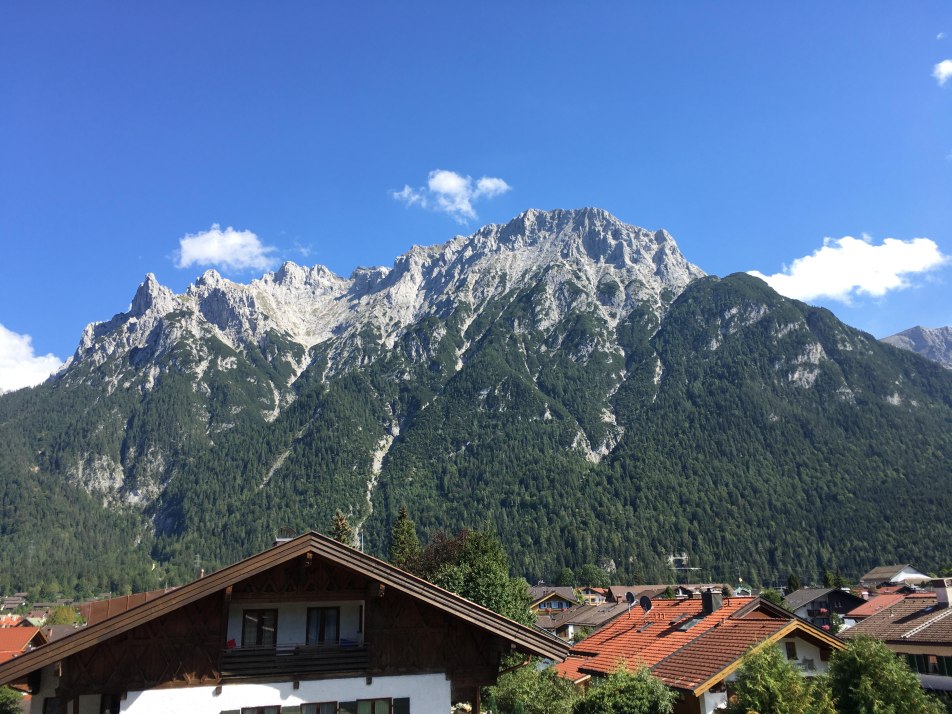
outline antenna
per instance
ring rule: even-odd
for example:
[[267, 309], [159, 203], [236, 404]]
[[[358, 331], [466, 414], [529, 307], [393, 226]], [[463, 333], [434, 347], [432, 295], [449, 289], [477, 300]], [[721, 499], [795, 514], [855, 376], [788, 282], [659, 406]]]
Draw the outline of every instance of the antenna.
[[631, 591], [627, 591], [625, 596], [627, 603], [628, 607], [627, 612], [630, 618], [630, 612], [631, 608], [635, 601], [635, 596]]

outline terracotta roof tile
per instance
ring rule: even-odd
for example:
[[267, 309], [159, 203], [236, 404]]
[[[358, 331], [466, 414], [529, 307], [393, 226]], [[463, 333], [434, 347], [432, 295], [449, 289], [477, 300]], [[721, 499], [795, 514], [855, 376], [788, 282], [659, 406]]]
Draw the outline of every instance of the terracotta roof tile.
[[865, 618], [875, 614], [888, 607], [904, 599], [907, 596], [897, 593], [891, 593], [871, 597], [868, 601], [848, 612], [845, 617], [854, 619]]
[[928, 593], [908, 596], [859, 622], [842, 634], [848, 639], [863, 635], [867, 635], [888, 642], [952, 644], [952, 608], [936, 605], [935, 594]]

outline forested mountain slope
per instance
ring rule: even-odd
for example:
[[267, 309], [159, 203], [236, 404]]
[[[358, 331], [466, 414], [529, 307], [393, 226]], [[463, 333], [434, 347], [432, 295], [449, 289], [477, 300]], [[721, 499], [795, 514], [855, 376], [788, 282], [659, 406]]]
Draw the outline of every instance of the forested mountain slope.
[[560, 566], [614, 560], [621, 578], [665, 578], [668, 553], [684, 550], [711, 577], [762, 580], [793, 569], [807, 577], [825, 567], [859, 571], [877, 562], [913, 560], [925, 569], [952, 561], [952, 466], [952, 373], [915, 355], [895, 349], [841, 323], [831, 313], [782, 298], [753, 276], [707, 277], [683, 258], [669, 235], [628, 226], [597, 208], [576, 211], [530, 212], [440, 246], [412, 249], [389, 269], [359, 269], [348, 279], [290, 264], [245, 286], [206, 272], [185, 295], [175, 295], [147, 277], [128, 312], [89, 327], [68, 369], [44, 385], [0, 397], [0, 482], [4, 510], [0, 526], [0, 586], [57, 585], [67, 589], [153, 587], [193, 572], [197, 556], [210, 569], [267, 546], [279, 527], [326, 529], [336, 508], [351, 515], [369, 552], [384, 554], [392, 521], [404, 503], [422, 531], [491, 525], [499, 533], [517, 572], [531, 578], [552, 577]]

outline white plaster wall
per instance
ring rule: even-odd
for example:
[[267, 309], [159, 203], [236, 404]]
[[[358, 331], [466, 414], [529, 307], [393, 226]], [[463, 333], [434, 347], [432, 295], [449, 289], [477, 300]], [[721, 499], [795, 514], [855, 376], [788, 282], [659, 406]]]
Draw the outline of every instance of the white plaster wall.
[[716, 693], [706, 692], [702, 696], [700, 702], [701, 710], [701, 714], [713, 714], [716, 710], [725, 708], [727, 704], [727, 692], [722, 692]]
[[[390, 697], [394, 698], [409, 697], [412, 714], [447, 714], [451, 706], [451, 684], [442, 673], [396, 677], [374, 677], [369, 685], [365, 677], [309, 681], [301, 681], [299, 689], [295, 690], [291, 682], [267, 684], [226, 684], [219, 695], [214, 694], [214, 687], [198, 687], [130, 692], [121, 705], [121, 712], [133, 714], [212, 714], [244, 707], [278, 705], [282, 706], [324, 701], [350, 701], [360, 699]], [[30, 713], [36, 714], [42, 711], [41, 704]]]
[[361, 602], [348, 601], [344, 602], [322, 602], [317, 603], [313, 602], [287, 603], [232, 603], [229, 613], [227, 636], [227, 641], [232, 639], [241, 647], [243, 612], [247, 609], [277, 609], [277, 645], [302, 644], [306, 642], [307, 608], [312, 607], [340, 607], [340, 638], [362, 643], [363, 635], [358, 633]]
[[784, 642], [793, 641], [796, 645], [798, 663], [802, 663], [803, 660], [813, 660], [814, 666], [814, 670], [808, 670], [801, 667], [801, 673], [807, 676], [815, 676], [827, 672], [828, 663], [821, 660], [821, 655], [819, 647], [798, 637], [788, 637], [783, 640], [777, 645], [781, 652], [785, 655], [786, 651]]

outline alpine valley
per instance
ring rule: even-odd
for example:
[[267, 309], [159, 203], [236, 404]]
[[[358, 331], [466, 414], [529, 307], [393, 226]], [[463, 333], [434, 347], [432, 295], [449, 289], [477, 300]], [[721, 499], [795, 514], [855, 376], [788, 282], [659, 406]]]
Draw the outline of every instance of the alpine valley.
[[279, 528], [327, 530], [337, 509], [349, 515], [367, 552], [384, 555], [397, 511], [405, 504], [421, 535], [467, 526], [494, 528], [509, 553], [514, 571], [532, 580], [587, 563], [614, 563], [616, 581], [672, 579], [667, 556], [685, 551], [700, 578], [771, 582], [793, 571], [808, 580], [826, 568], [856, 575], [876, 564], [911, 561], [926, 571], [952, 565], [952, 371], [843, 324], [829, 311], [784, 298], [750, 275], [708, 276], [682, 256], [670, 234], [628, 226], [600, 209], [527, 211], [505, 225], [491, 225], [433, 248], [414, 247], [390, 268], [358, 269], [348, 278], [290, 263], [244, 286], [208, 271], [179, 296], [147, 275], [126, 312], [88, 327], [67, 367], [45, 384], [0, 396], [0, 588], [82, 592], [154, 588], [236, 560], [268, 546]]

